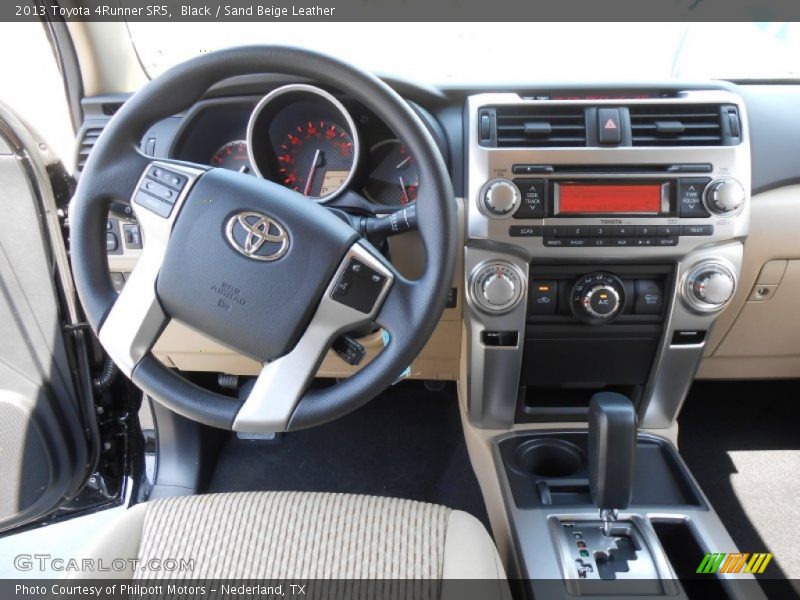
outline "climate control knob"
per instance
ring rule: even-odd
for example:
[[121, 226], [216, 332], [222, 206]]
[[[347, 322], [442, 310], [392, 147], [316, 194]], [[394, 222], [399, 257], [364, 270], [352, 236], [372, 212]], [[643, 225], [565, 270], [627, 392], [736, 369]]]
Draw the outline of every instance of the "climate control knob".
[[484, 212], [490, 216], [498, 218], [504, 218], [511, 215], [519, 207], [521, 200], [521, 193], [514, 183], [505, 179], [497, 179], [487, 183], [484, 187], [481, 193], [481, 201]]
[[746, 196], [744, 188], [738, 181], [729, 178], [714, 181], [708, 185], [705, 191], [705, 204], [709, 211], [716, 214], [728, 214], [733, 213], [740, 209], [745, 202]]
[[720, 310], [730, 301], [734, 294], [736, 287], [736, 278], [731, 269], [720, 263], [705, 263], [694, 268], [687, 276], [683, 292], [685, 297], [692, 307], [698, 310], [707, 312]]
[[512, 264], [498, 261], [485, 264], [477, 269], [472, 277], [470, 289], [472, 298], [481, 309], [487, 312], [494, 313], [506, 312], [514, 307], [522, 297], [524, 285], [523, 274]]
[[590, 324], [599, 324], [608, 322], [618, 315], [624, 306], [625, 296], [624, 285], [618, 277], [609, 273], [597, 272], [584, 276], [576, 282], [572, 289], [571, 302], [573, 314], [581, 320]]

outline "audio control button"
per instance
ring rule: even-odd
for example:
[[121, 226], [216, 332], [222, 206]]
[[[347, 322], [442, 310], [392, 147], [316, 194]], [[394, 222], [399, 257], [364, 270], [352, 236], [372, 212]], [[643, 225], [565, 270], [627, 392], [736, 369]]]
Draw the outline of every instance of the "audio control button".
[[703, 203], [703, 195], [706, 187], [711, 180], [708, 178], [683, 178], [678, 181], [678, 217], [701, 218], [709, 217], [710, 215]]
[[540, 219], [544, 217], [545, 181], [540, 179], [515, 179], [513, 183], [517, 186], [521, 195], [521, 199], [519, 207], [514, 214], [512, 218], [519, 219]]
[[512, 237], [541, 237], [543, 233], [543, 229], [542, 226], [509, 226], [509, 235]]
[[545, 247], [562, 247], [565, 245], [566, 239], [564, 238], [544, 238], [543, 242]]
[[714, 231], [714, 225], [684, 225], [681, 230], [681, 234], [687, 236], [708, 236], [713, 235]]
[[497, 179], [487, 183], [481, 193], [481, 201], [482, 207], [485, 213], [492, 217], [499, 218], [505, 218], [509, 216], [519, 207], [521, 199], [520, 191], [514, 183], [508, 180], [502, 179]]

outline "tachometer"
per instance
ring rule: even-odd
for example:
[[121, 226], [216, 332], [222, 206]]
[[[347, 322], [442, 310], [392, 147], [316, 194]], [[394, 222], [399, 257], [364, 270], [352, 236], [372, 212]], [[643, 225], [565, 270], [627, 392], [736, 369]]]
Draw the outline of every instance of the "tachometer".
[[404, 144], [396, 139], [388, 139], [380, 142], [371, 147], [368, 160], [368, 175], [363, 187], [363, 191], [370, 201], [377, 204], [389, 206], [403, 206], [416, 200], [419, 186], [419, 176], [413, 156], [408, 152]]
[[330, 121], [323, 120], [309, 121], [297, 125], [285, 135], [277, 157], [279, 165], [279, 176], [284, 185], [307, 196], [317, 198], [329, 196], [338, 190], [347, 180], [353, 168], [354, 158], [354, 148], [353, 139], [344, 128]]
[[252, 172], [246, 140], [236, 140], [225, 144], [217, 150], [211, 158], [209, 162], [211, 166], [221, 168], [247, 173]]

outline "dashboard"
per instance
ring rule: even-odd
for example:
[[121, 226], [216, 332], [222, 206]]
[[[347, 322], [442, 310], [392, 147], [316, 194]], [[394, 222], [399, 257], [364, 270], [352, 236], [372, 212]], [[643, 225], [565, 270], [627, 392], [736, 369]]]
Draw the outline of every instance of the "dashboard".
[[[411, 378], [457, 380], [466, 368], [470, 374], [470, 418], [477, 422], [501, 424], [547, 419], [563, 420], [579, 414], [592, 389], [611, 386], [634, 398], [650, 421], [668, 419], [679, 407], [685, 391], [674, 384], [698, 378], [789, 377], [800, 375], [800, 328], [785, 326], [795, 320], [795, 299], [800, 290], [800, 245], [797, 203], [800, 196], [800, 139], [795, 112], [800, 103], [800, 85], [662, 84], [632, 88], [618, 84], [491, 89], [453, 87], [437, 89], [389, 81], [423, 119], [448, 164], [459, 210], [463, 249], [447, 307], [432, 338], [410, 369]], [[146, 155], [190, 161], [269, 179], [317, 202], [363, 214], [387, 214], [417, 200], [418, 172], [402, 141], [370, 111], [352, 99], [309, 82], [266, 76], [221, 85], [184, 113], [154, 124], [142, 137], [141, 149]], [[163, 362], [182, 370], [251, 375], [261, 367], [176, 322], [166, 329], [154, 352]], [[110, 220], [108, 251], [113, 280], [120, 288], [136, 263], [143, 243], [123, 206]], [[424, 268], [424, 252], [414, 232], [391, 238], [384, 250], [408, 278]], [[86, 100], [83, 154], [124, 96], [107, 96]], [[331, 354], [319, 370], [325, 376], [344, 377], [357, 370]], [[377, 332], [359, 339], [371, 360], [386, 343]], [[708, 135], [720, 137], [710, 146]]]
[[[420, 180], [414, 157], [407, 150], [405, 144], [379, 119], [359, 103], [309, 84], [294, 83], [276, 87], [263, 96], [245, 96], [200, 102], [186, 114], [168, 155], [173, 158], [236, 171], [247, 175], [264, 178], [289, 188], [316, 202], [332, 204], [348, 189], [356, 191], [366, 201], [356, 207], [368, 212], [390, 212], [416, 202]], [[444, 144], [434, 119], [420, 107], [415, 107], [441, 148]]]

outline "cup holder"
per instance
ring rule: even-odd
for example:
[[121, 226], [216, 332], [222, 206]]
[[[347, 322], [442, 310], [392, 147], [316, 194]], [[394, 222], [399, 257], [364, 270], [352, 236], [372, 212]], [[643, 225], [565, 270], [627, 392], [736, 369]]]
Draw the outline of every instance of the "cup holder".
[[567, 477], [580, 471], [586, 464], [583, 452], [575, 445], [562, 440], [553, 439], [551, 440], [531, 440], [520, 445], [515, 454], [516, 467], [526, 473], [545, 478]]

